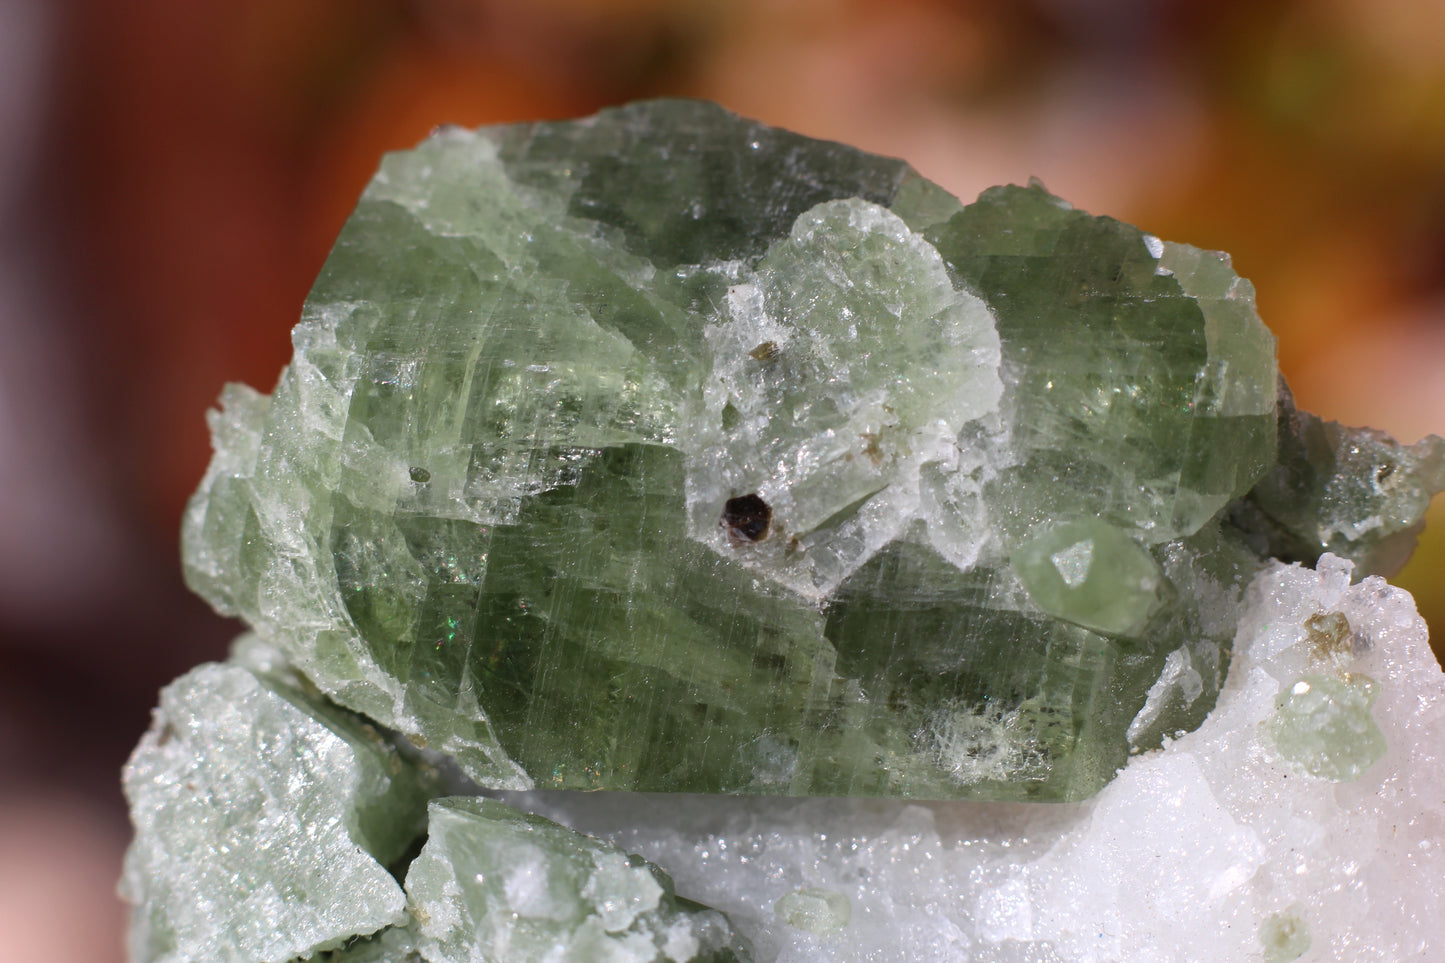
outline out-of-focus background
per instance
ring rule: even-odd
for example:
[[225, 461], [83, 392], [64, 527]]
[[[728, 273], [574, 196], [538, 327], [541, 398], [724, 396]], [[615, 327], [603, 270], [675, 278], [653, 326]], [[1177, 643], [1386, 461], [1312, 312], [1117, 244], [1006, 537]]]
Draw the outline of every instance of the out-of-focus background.
[[[902, 157], [960, 196], [1034, 175], [1078, 206], [1140, 224], [1160, 236], [1233, 252], [1237, 268], [1257, 284], [1260, 311], [1279, 336], [1281, 363], [1301, 406], [1339, 420], [1385, 428], [1405, 440], [1445, 430], [1445, 0], [527, 0], [5, 0], [0, 3], [0, 932], [0, 961], [112, 963], [121, 959], [122, 910], [112, 893], [127, 832], [116, 772], [146, 723], [158, 687], [196, 662], [220, 656], [234, 630], [183, 591], [177, 563], [177, 519], [210, 454], [202, 415], [228, 379], [269, 389], [290, 353], [288, 331], [336, 232], [384, 150], [410, 147], [438, 123], [480, 124], [584, 114], [610, 103], [661, 94], [706, 97], [761, 120]], [[1399, 578], [1445, 636], [1445, 503], [1414, 562]]]

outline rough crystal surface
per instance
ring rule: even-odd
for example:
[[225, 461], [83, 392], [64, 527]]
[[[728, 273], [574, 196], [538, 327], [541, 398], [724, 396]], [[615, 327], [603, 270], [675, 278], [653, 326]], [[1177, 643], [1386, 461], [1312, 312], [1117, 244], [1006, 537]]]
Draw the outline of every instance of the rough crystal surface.
[[[1316, 543], [1363, 557], [1412, 525], [1441, 478], [1429, 456], [1399, 462], [1384, 522], [1354, 516], [1375, 503], [1348, 495], [1362, 467], [1289, 460], [1268, 493], [1242, 500], [1278, 459], [1274, 344], [1228, 260], [1075, 210], [1037, 186], [996, 188], [966, 207], [900, 162], [749, 123], [708, 104], [664, 100], [611, 110], [587, 120], [441, 132], [415, 151], [389, 156], [342, 233], [295, 330], [296, 355], [270, 397], [233, 386], [211, 419], [218, 453], [185, 518], [188, 580], [221, 610], [243, 616], [332, 699], [449, 756], [486, 786], [1056, 800], [1095, 793], [1130, 754], [1204, 718], [1223, 678], [1240, 590], [1271, 550], [1314, 524], [1348, 536]], [[1308, 450], [1332, 453], [1357, 438], [1343, 429]], [[1280, 493], [1293, 483], [1323, 494], [1299, 505]]]
[[1301, 677], [1278, 696], [1275, 713], [1269, 721], [1270, 732], [1281, 755], [1309, 774], [1340, 781], [1357, 779], [1386, 752], [1385, 740], [1369, 711], [1377, 693], [1377, 684], [1366, 675], [1352, 674], [1343, 677], [1310, 674]]
[[129, 951], [134, 963], [278, 963], [317, 956], [335, 963], [465, 963], [477, 960], [565, 959], [579, 963], [749, 963], [752, 952], [721, 913], [677, 896], [667, 875], [637, 856], [491, 799], [434, 798], [457, 778], [434, 769], [436, 759], [402, 743], [403, 754], [385, 735], [320, 697], [273, 649], [251, 636], [236, 643], [230, 664], [201, 666], [166, 687], [153, 725], [125, 769], [125, 785], [136, 830], [120, 892], [134, 907]]
[[1390, 575], [1399, 570], [1413, 550], [1431, 496], [1445, 489], [1445, 439], [1431, 434], [1412, 445], [1403, 445], [1379, 431], [1349, 428], [1296, 409], [1287, 390], [1283, 390], [1280, 412], [1280, 459], [1235, 513], [1239, 522], [1263, 535], [1265, 550], [1274, 557], [1311, 563], [1325, 552], [1352, 559], [1370, 571]]
[[430, 804], [427, 842], [407, 873], [406, 889], [418, 919], [418, 951], [428, 963], [469, 963], [476, 960], [563, 960], [635, 963], [696, 960], [723, 963], [752, 960], [751, 953], [722, 914], [676, 898], [669, 879], [654, 868], [612, 846], [486, 798], [445, 798]]
[[[130, 935], [131, 959], [156, 963], [214, 960], [280, 963], [405, 920], [404, 895], [386, 868], [420, 830], [424, 797], [409, 767], [373, 731], [277, 677], [238, 666], [205, 665], [180, 678], [163, 691], [153, 727], [134, 752], [123, 777], [137, 836], [128, 852], [121, 894], [135, 906]], [[242, 659], [273, 665], [263, 647], [248, 642], [242, 649]]]
[[[593, 960], [1059, 963], [1316, 959], [1424, 963], [1445, 957], [1440, 848], [1445, 686], [1408, 597], [1373, 577], [1403, 560], [1431, 495], [1445, 485], [1445, 441], [1405, 445], [1296, 412], [1274, 369], [1273, 342], [1227, 259], [1074, 210], [1036, 185], [993, 189], [966, 207], [899, 162], [773, 130], [704, 104], [656, 101], [577, 121], [440, 133], [414, 152], [389, 156], [345, 228], [293, 334], [297, 353], [270, 397], [233, 385], [210, 418], [217, 453], [184, 521], [186, 577], [206, 598], [255, 627], [226, 666], [203, 666], [172, 685], [125, 774], [137, 832], [122, 891], [134, 904], [134, 963], [313, 959], [349, 963]], [[770, 799], [766, 794], [992, 800]], [[568, 788], [670, 790], [671, 794], [565, 792]], [[1049, 808], [996, 800], [1066, 800]]]
[[780, 897], [774, 907], [775, 913], [784, 922], [790, 926], [826, 936], [839, 932], [851, 921], [851, 905], [847, 896], [843, 893], [817, 887], [802, 887]]
[[[1197, 730], [1133, 758], [1118, 777], [1088, 802], [1047, 806], [535, 792], [506, 794], [508, 801], [605, 837], [668, 868], [681, 888], [727, 913], [764, 960], [779, 963], [1123, 963], [1140, 960], [1192, 963], [1301, 959], [1347, 963], [1431, 963], [1445, 957], [1445, 812], [1445, 678], [1430, 652], [1426, 630], [1408, 594], [1373, 576], [1351, 584], [1351, 564], [1326, 554], [1317, 571], [1274, 563], [1257, 577], [1248, 591], [1227, 681], [1212, 715]], [[1369, 715], [1384, 737], [1385, 753], [1348, 782], [1301, 771], [1269, 731], [1279, 698], [1309, 673], [1335, 678], [1366, 674], [1377, 684]], [[844, 893], [851, 900], [851, 922], [829, 935], [800, 930], [775, 913], [776, 902], [803, 886]], [[1332, 613], [1350, 624], [1350, 646], [1322, 643], [1320, 624]]]

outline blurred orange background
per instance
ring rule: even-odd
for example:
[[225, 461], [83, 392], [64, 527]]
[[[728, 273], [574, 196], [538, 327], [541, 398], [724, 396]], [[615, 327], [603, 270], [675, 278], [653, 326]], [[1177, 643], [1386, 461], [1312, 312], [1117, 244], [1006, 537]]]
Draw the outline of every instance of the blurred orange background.
[[[229, 379], [269, 389], [290, 354], [288, 331], [334, 236], [383, 151], [410, 147], [439, 123], [481, 124], [585, 114], [609, 103], [657, 95], [704, 96], [760, 120], [904, 158], [959, 196], [1035, 176], [1078, 206], [1138, 224], [1163, 237], [1232, 252], [1239, 272], [1256, 282], [1261, 314], [1279, 336], [1280, 362], [1302, 408], [1413, 440], [1445, 429], [1445, 0], [1381, 3], [1370, 0], [636, 0], [12, 0], [0, 8], [0, 418], [0, 927], [0, 961], [119, 961], [123, 912], [111, 894], [127, 832], [116, 772], [145, 724], [158, 687], [196, 662], [219, 656], [234, 630], [181, 588], [176, 547], [179, 512], [210, 457], [202, 414]], [[1415, 559], [1399, 578], [1445, 637], [1445, 498]]]

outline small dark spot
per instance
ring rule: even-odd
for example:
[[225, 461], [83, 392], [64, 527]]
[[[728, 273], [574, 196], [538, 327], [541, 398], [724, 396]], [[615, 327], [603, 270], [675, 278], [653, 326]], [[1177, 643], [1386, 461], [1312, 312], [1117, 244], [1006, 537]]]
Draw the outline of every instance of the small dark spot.
[[159, 747], [167, 745], [176, 735], [174, 727], [168, 722], [163, 727], [157, 737], [156, 744]]
[[881, 465], [884, 460], [884, 454], [880, 446], [880, 437], [877, 433], [865, 432], [861, 436], [866, 443], [864, 450], [864, 454], [868, 456], [871, 462], [875, 465]]
[[771, 507], [755, 493], [729, 499], [725, 504], [720, 522], [734, 538], [754, 542], [760, 541], [768, 535], [771, 519]]
[[774, 360], [780, 355], [780, 349], [776, 342], [769, 340], [758, 345], [749, 352], [749, 357], [757, 361], [764, 362], [769, 362]]
[[721, 412], [721, 417], [722, 425], [725, 431], [730, 431], [736, 427], [741, 420], [741, 414], [730, 401], [726, 403]]
[[705, 719], [708, 713], [709, 707], [707, 703], [693, 703], [691, 707], [692, 712], [695, 717], [700, 720]]
[[417, 467], [412, 467], [409, 471], [409, 475], [412, 481], [419, 483], [425, 483], [430, 481], [431, 475], [429, 471], [423, 468]]
[[1395, 464], [1387, 462], [1376, 471], [1375, 478], [1377, 484], [1382, 484], [1393, 475], [1397, 467]]

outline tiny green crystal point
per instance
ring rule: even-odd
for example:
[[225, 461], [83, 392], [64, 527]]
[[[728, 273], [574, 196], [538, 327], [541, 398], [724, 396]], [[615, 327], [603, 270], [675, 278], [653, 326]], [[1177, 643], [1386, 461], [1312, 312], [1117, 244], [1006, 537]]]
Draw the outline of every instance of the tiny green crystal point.
[[995, 188], [967, 207], [900, 162], [758, 125], [701, 102], [633, 104], [578, 121], [442, 131], [412, 152], [389, 155], [339, 237], [294, 333], [296, 355], [270, 397], [231, 387], [211, 420], [218, 454], [185, 516], [188, 581], [223, 611], [242, 616], [329, 698], [445, 756], [481, 786], [1053, 800], [1090, 796], [1135, 752], [1203, 719], [1220, 690], [1242, 586], [1280, 545], [1369, 555], [1413, 525], [1442, 478], [1435, 449], [1395, 459], [1379, 521], [1342, 517], [1380, 501], [1354, 497], [1364, 469], [1334, 472], [1341, 438], [1315, 439], [1279, 417], [1273, 339], [1254, 313], [1252, 290], [1220, 255], [1162, 241], [1120, 222], [1075, 210], [1039, 186]]
[[776, 915], [790, 926], [826, 936], [833, 935], [845, 929], [851, 918], [851, 906], [846, 894], [816, 887], [803, 887], [786, 894], [777, 901], [774, 908]]
[[1270, 732], [1281, 755], [1302, 771], [1334, 781], [1351, 781], [1358, 778], [1384, 755], [1387, 747], [1382, 733], [1370, 714], [1370, 708], [1378, 693], [1378, 685], [1367, 676], [1355, 674], [1342, 677], [1312, 674], [1300, 678], [1278, 697], [1276, 711], [1270, 722]]
[[1046, 612], [1102, 633], [1125, 637], [1140, 635], [1161, 603], [1160, 591], [1166, 580], [1157, 562], [1141, 544], [1101, 520], [1082, 520], [1047, 529], [1013, 552], [1013, 563], [1033, 600]]

